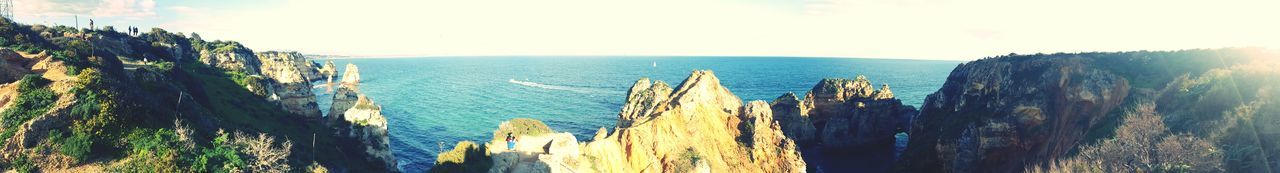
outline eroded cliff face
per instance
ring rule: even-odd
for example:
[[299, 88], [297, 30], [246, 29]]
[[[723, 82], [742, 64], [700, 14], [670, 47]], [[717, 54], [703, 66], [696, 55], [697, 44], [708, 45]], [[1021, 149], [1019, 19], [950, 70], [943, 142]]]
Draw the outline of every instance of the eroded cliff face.
[[884, 85], [878, 90], [874, 88], [869, 80], [860, 75], [855, 79], [823, 79], [809, 91], [804, 100], [800, 100], [792, 93], [787, 93], [774, 100], [772, 104], [776, 120], [781, 123], [783, 132], [803, 144], [816, 144], [829, 151], [847, 151], [867, 149], [882, 149], [893, 145], [895, 133], [904, 132], [906, 123], [916, 112], [914, 107], [903, 105], [900, 100], [893, 97], [888, 85]]
[[387, 121], [381, 113], [381, 107], [363, 94], [359, 93], [358, 87], [359, 79], [358, 68], [353, 64], [348, 64], [341, 83], [334, 95], [333, 102], [329, 114], [326, 118], [326, 124], [333, 128], [339, 137], [352, 143], [357, 143], [364, 148], [363, 152], [366, 157], [361, 159], [374, 163], [382, 164], [388, 172], [396, 170], [396, 160], [389, 147], [389, 137], [387, 129]]
[[812, 105], [804, 104], [793, 92], [789, 92], [773, 100], [771, 107], [775, 119], [779, 122], [783, 132], [790, 137], [799, 143], [804, 144], [814, 142], [818, 135], [817, 131], [808, 112], [813, 109]]
[[765, 101], [755, 101], [745, 104], [721, 84], [711, 71], [696, 71], [673, 90], [661, 81], [653, 82], [643, 78], [634, 85], [619, 115], [619, 125], [611, 132], [602, 128], [592, 141], [580, 144], [568, 133], [548, 133], [544, 135], [521, 135], [519, 144], [514, 151], [506, 149], [505, 142], [496, 140], [488, 144], [493, 162], [490, 172], [738, 172], [805, 172], [806, 165], [796, 148], [795, 142], [783, 134], [782, 127], [774, 118], [770, 107]]
[[[17, 75], [34, 74], [49, 81], [43, 87], [48, 88], [55, 95], [50, 98], [48, 107], [40, 115], [21, 122], [4, 122], [13, 120], [8, 119], [0, 120], [4, 124], [16, 124], [9, 129], [0, 125], [0, 131], [8, 132], [6, 139], [0, 139], [0, 158], [11, 160], [23, 155], [33, 155], [40, 152], [32, 148], [42, 144], [50, 130], [67, 128], [71, 123], [71, 111], [76, 99], [70, 90], [78, 80], [75, 76], [65, 75], [67, 67], [61, 62], [44, 53], [26, 55], [22, 55], [8, 48], [0, 49], [0, 55], [8, 56], [5, 63], [16, 63], [14, 64], [4, 64], [6, 70], [25, 72]], [[21, 80], [7, 83], [0, 83], [0, 112], [5, 112], [10, 109], [34, 109], [32, 108], [18, 108], [21, 91], [19, 87]], [[32, 158], [33, 161], [39, 162], [50, 167], [65, 168], [73, 166], [74, 160], [68, 161], [67, 156], [57, 155], [46, 155]]]
[[1109, 112], [1118, 107], [1128, 94], [1130, 86], [1127, 80], [1107, 71], [1086, 67], [1087, 58], [1046, 58], [1023, 61], [983, 60], [962, 64], [953, 71], [941, 90], [928, 96], [921, 113], [911, 129], [912, 138], [905, 159], [914, 165], [910, 170], [921, 171], [974, 172], [1008, 172], [1021, 170], [1023, 165], [1060, 157], [1080, 143], [1087, 131]]
[[242, 49], [225, 49], [203, 50], [199, 51], [199, 61], [210, 66], [230, 71], [240, 71], [247, 75], [259, 74], [259, 67], [262, 65], [257, 56], [250, 50], [238, 47]]
[[277, 101], [286, 110], [292, 113], [297, 114], [310, 119], [318, 119], [321, 117], [318, 105], [314, 94], [311, 90], [312, 86], [310, 80], [319, 78], [318, 71], [314, 68], [310, 67], [310, 63], [306, 61], [304, 57], [295, 52], [261, 52], [256, 56], [262, 64], [259, 68], [261, 75], [274, 81], [279, 86], [272, 86], [268, 85], [268, 87], [274, 87], [274, 93], [270, 96], [271, 100]]
[[[782, 131], [772, 119], [772, 113], [762, 101], [752, 102], [752, 106], [744, 107], [741, 100], [722, 85], [711, 71], [696, 71], [668, 95], [661, 95], [667, 90], [665, 85], [653, 85], [643, 90], [646, 79], [642, 79], [632, 91], [661, 91], [654, 94], [630, 94], [619, 120], [634, 122], [627, 126], [620, 124], [615, 131], [602, 140], [586, 144], [585, 153], [602, 156], [595, 164], [607, 168], [602, 172], [625, 172], [648, 171], [679, 172], [703, 171], [718, 172], [743, 171], [748, 172], [803, 172], [806, 164], [800, 158], [792, 139], [775, 136]], [[778, 152], [754, 152], [777, 148]], [[749, 158], [772, 158], [764, 160], [754, 160]]]
[[[1071, 171], [1094, 170], [1145, 171], [1172, 168], [1159, 166], [1163, 164], [1189, 165], [1193, 170], [1215, 170], [1229, 172], [1273, 172], [1275, 163], [1264, 158], [1271, 153], [1280, 153], [1280, 148], [1267, 145], [1274, 142], [1280, 131], [1263, 124], [1274, 123], [1279, 116], [1274, 92], [1280, 85], [1275, 82], [1280, 73], [1275, 71], [1277, 52], [1258, 49], [1220, 49], [1154, 52], [1142, 51], [1138, 52], [1014, 55], [984, 59], [962, 64], [953, 71], [941, 89], [928, 96], [910, 131], [911, 140], [896, 169], [905, 172], [1018, 172], [1048, 165], [1055, 166], [1052, 170]], [[1171, 135], [1183, 135], [1188, 139], [1204, 139], [1213, 143], [1197, 144], [1224, 149], [1216, 153], [1232, 159], [1212, 160], [1207, 163], [1160, 163], [1149, 160], [1101, 160], [1097, 158], [1075, 158], [1099, 163], [1053, 163], [1059, 159], [1077, 157], [1071, 152], [1110, 138], [1118, 133], [1134, 133], [1117, 131], [1117, 126], [1132, 126], [1141, 124], [1125, 124], [1124, 114], [1157, 114], [1159, 124], [1167, 124]], [[1179, 154], [1169, 148], [1150, 146], [1119, 146], [1108, 150], [1139, 150], [1153, 155], [1123, 155], [1115, 158], [1159, 158]], [[1168, 136], [1139, 136], [1154, 141]]]
[[31, 73], [30, 66], [34, 61], [20, 55], [16, 52], [10, 49], [0, 49], [0, 72], [0, 83], [8, 83], [16, 81], [22, 78], [26, 74]]
[[338, 72], [336, 66], [333, 62], [332, 60], [326, 60], [325, 62], [318, 71], [319, 71], [320, 75], [322, 75], [324, 80], [327, 80], [328, 83], [331, 83], [333, 78], [337, 76]]
[[331, 124], [337, 121], [344, 120], [343, 114], [354, 105], [358, 99], [359, 95], [358, 91], [359, 77], [358, 67], [353, 64], [347, 64], [341, 82], [337, 84], [338, 86], [333, 96], [331, 106], [327, 116], [327, 123]]
[[[257, 53], [257, 57], [262, 63], [262, 74], [266, 74], [266, 76], [271, 76], [271, 74], [283, 74], [279, 72], [288, 72], [284, 69], [295, 70], [297, 71], [291, 73], [298, 73], [298, 78], [284, 76], [280, 76], [282, 82], [291, 82], [295, 79], [306, 82], [319, 81], [325, 77], [320, 75], [320, 67], [316, 67], [315, 63], [311, 63], [306, 57], [296, 51], [264, 51], [264, 53]], [[271, 70], [275, 70], [275, 72], [271, 72]]]

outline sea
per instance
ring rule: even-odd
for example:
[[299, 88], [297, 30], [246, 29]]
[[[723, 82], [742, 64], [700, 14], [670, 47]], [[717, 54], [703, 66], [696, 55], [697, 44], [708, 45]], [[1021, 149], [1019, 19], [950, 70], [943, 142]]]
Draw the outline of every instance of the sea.
[[[589, 140], [600, 127], [614, 128], [618, 113], [625, 101], [628, 89], [640, 78], [664, 81], [675, 87], [694, 70], [712, 70], [725, 87], [744, 101], [762, 100], [771, 101], [789, 91], [802, 96], [823, 78], [852, 78], [864, 74], [877, 88], [887, 83], [895, 95], [906, 104], [920, 107], [926, 96], [939, 89], [952, 69], [962, 62], [956, 61], [849, 58], [780, 57], [727, 57], [635, 56], [494, 56], [486, 57], [351, 58], [314, 60], [319, 63], [330, 60], [338, 66], [340, 73], [344, 72], [346, 64], [358, 65], [361, 82], [358, 89], [382, 107], [382, 114], [388, 119], [391, 147], [401, 169], [406, 172], [423, 172], [432, 168], [437, 153], [451, 149], [459, 140], [487, 141], [500, 122], [514, 118], [531, 118], [543, 121], [555, 131], [572, 133], [580, 140]], [[824, 172], [865, 172], [885, 169], [885, 164], [868, 164], [869, 168], [850, 167], [834, 161], [815, 160], [806, 156], [810, 165]], [[321, 110], [327, 114], [333, 95], [322, 86], [313, 89], [317, 96]], [[889, 158], [865, 158], [874, 161], [893, 160]], [[822, 155], [806, 150], [804, 155]]]

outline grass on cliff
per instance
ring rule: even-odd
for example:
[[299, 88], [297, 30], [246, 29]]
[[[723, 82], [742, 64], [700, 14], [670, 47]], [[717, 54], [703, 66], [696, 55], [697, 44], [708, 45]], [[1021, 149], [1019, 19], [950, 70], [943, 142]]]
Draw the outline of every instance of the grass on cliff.
[[493, 141], [505, 141], [505, 136], [509, 133], [517, 137], [522, 135], [535, 136], [547, 134], [553, 132], [548, 126], [539, 120], [527, 118], [514, 118], [501, 124], [497, 130], [493, 134]]
[[18, 92], [20, 93], [13, 105], [9, 108], [0, 113], [0, 118], [2, 118], [4, 131], [0, 133], [0, 141], [6, 141], [14, 135], [19, 125], [37, 116], [45, 113], [48, 109], [52, 107], [57, 97], [55, 93], [46, 86], [51, 82], [41, 77], [37, 74], [30, 74], [23, 77], [18, 84]]
[[[317, 121], [310, 121], [288, 112], [284, 110], [276, 104], [270, 102], [248, 91], [241, 83], [253, 83], [239, 73], [230, 73], [201, 64], [192, 62], [182, 64], [179, 73], [187, 79], [182, 82], [191, 98], [204, 107], [201, 111], [206, 111], [213, 119], [217, 119], [222, 127], [231, 130], [268, 133], [294, 142], [293, 153], [289, 158], [290, 164], [300, 168], [315, 161], [352, 170], [378, 170], [379, 165], [371, 165], [350, 161], [355, 156], [360, 154], [364, 150], [342, 150], [342, 146], [355, 146], [360, 144], [341, 142], [333, 136], [334, 131]], [[217, 150], [203, 152], [225, 153]]]
[[437, 157], [435, 164], [429, 172], [435, 173], [454, 172], [486, 172], [491, 168], [494, 163], [488, 154], [487, 148], [483, 145], [478, 144], [472, 141], [463, 141], [455, 145], [454, 149], [446, 152], [440, 153]]

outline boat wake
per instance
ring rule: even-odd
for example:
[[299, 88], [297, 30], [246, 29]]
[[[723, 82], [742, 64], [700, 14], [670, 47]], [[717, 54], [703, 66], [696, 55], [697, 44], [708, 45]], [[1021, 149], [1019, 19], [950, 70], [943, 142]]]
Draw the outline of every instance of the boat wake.
[[575, 92], [582, 93], [591, 93], [596, 91], [590, 88], [585, 88], [566, 86], [550, 85], [533, 82], [527, 81], [522, 81], [513, 79], [509, 79], [508, 83], [509, 82], [515, 84], [531, 87], [538, 88], [554, 90], [559, 90]]

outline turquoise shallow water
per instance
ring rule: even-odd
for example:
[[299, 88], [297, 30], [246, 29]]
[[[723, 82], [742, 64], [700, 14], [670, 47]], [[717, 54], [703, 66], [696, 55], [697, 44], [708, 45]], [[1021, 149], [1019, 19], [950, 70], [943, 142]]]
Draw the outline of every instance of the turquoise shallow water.
[[[383, 114], [388, 118], [393, 152], [399, 160], [400, 168], [407, 172], [421, 172], [429, 169], [434, 162], [438, 148], [450, 149], [454, 143], [464, 140], [485, 141], [501, 121], [521, 117], [541, 119], [555, 130], [574, 133], [580, 140], [589, 139], [598, 127], [613, 127], [629, 88], [636, 80], [645, 77], [665, 81], [674, 86], [685, 79], [692, 70], [703, 69], [712, 70], [724, 86], [745, 101], [758, 100], [770, 101], [788, 91], [802, 95], [821, 79], [831, 77], [852, 78], [860, 74], [866, 76], [878, 87], [882, 84], [889, 84], [897, 97], [907, 104], [919, 106], [927, 95], [940, 87], [957, 61], [898, 60], [878, 59], [762, 57], [432, 57], [425, 58], [334, 59], [341, 72], [347, 63], [359, 65], [362, 82], [359, 89], [383, 107]], [[321, 110], [327, 112], [332, 95], [316, 87]]]

